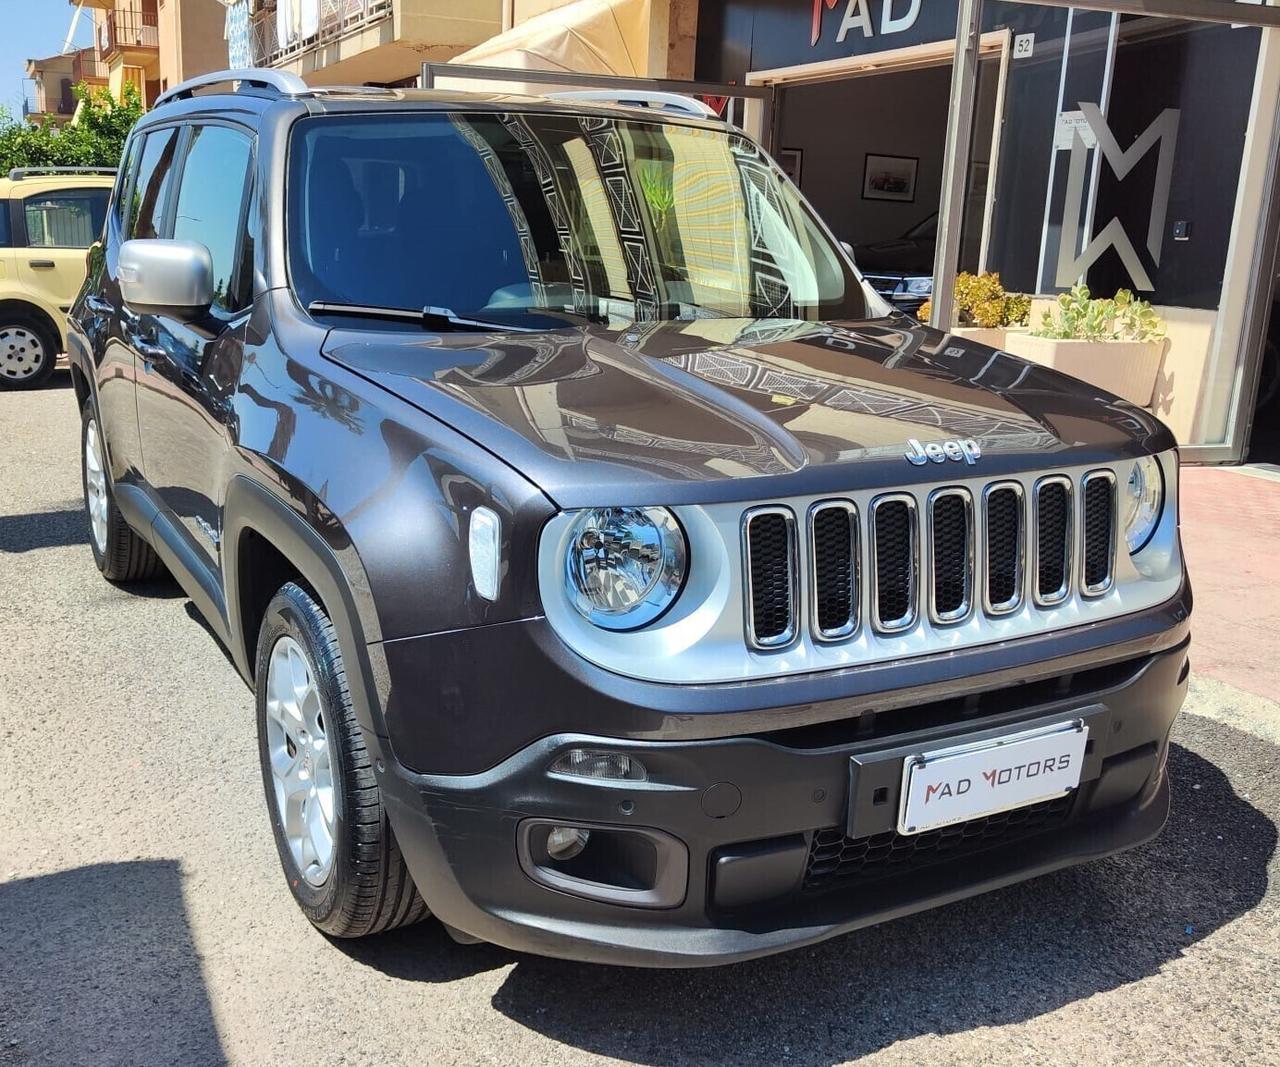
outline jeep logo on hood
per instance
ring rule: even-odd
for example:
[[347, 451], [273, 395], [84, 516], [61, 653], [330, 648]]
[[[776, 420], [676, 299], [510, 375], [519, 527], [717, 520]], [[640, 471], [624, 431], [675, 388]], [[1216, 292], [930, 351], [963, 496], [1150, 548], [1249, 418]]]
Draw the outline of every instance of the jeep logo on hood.
[[940, 442], [930, 442], [923, 445], [914, 438], [909, 440], [905, 458], [914, 465], [923, 465], [927, 462], [942, 463], [949, 461], [963, 461], [972, 466], [981, 456], [981, 448], [974, 438], [950, 439]]

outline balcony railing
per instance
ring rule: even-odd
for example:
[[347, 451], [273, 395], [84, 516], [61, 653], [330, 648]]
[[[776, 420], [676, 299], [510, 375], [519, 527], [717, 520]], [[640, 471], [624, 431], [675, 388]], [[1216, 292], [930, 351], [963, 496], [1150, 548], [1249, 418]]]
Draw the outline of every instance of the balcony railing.
[[105, 84], [108, 80], [108, 70], [106, 65], [97, 55], [94, 48], [86, 48], [74, 54], [72, 61], [72, 78], [73, 84], [87, 83], [92, 84]]
[[[300, 54], [343, 37], [355, 31], [392, 15], [393, 0], [320, 0], [318, 28], [314, 32], [304, 36], [300, 25], [297, 21], [281, 35], [279, 31], [279, 13], [271, 2], [261, 5], [259, 14], [251, 24], [251, 43], [254, 66], [272, 66], [284, 63]], [[293, 5], [294, 19], [298, 20], [298, 7]]]
[[98, 50], [103, 59], [123, 51], [158, 50], [158, 16], [156, 10], [115, 10], [108, 13], [105, 20], [99, 24]]

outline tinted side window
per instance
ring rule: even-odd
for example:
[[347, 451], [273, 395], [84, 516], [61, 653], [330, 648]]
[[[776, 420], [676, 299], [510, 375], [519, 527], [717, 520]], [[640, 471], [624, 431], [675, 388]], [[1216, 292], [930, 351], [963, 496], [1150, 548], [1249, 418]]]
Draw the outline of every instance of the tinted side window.
[[88, 248], [102, 232], [109, 195], [108, 189], [81, 189], [29, 197], [23, 203], [28, 245], [32, 247]]
[[137, 176], [130, 195], [128, 217], [125, 224], [125, 237], [148, 238], [158, 237], [163, 226], [163, 215], [172, 174], [178, 139], [178, 129], [155, 131], [146, 137]]
[[12, 245], [10, 222], [10, 204], [8, 200], [0, 199], [0, 248], [9, 247]]
[[112, 209], [113, 215], [118, 223], [123, 226], [126, 218], [125, 207], [131, 180], [136, 172], [141, 148], [146, 136], [138, 135], [130, 139], [118, 174]]
[[243, 208], [252, 149], [251, 138], [240, 132], [223, 126], [205, 126], [194, 130], [183, 168], [183, 176], [179, 187], [172, 237], [176, 239], [199, 242], [209, 249], [213, 264], [215, 306], [231, 312], [242, 306], [237, 257], [244, 228]]

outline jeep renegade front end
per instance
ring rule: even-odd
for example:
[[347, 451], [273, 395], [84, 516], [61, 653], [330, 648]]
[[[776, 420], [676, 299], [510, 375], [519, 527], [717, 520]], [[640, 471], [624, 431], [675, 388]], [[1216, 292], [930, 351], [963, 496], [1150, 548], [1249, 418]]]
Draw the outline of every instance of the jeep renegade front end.
[[689, 109], [393, 90], [310, 89], [279, 72], [237, 72], [234, 91], [203, 78], [169, 91], [132, 134], [89, 282], [75, 309], [72, 350], [94, 559], [116, 581], [171, 570], [255, 689], [266, 803], [289, 888], [313, 923], [335, 936], [363, 935], [435, 914], [457, 937], [574, 959], [658, 966], [716, 964], [781, 951], [1134, 846], [1156, 835], [1168, 814], [1167, 738], [1187, 688], [1190, 596], [1178, 539], [1178, 459], [1170, 432], [1148, 413], [1057, 373], [924, 326], [886, 307], [776, 165], [743, 132]]

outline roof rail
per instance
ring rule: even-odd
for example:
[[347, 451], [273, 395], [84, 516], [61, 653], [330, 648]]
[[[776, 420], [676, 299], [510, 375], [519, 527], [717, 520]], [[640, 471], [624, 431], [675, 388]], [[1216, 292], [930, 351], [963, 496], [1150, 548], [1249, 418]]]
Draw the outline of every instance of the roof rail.
[[8, 176], [10, 180], [16, 181], [35, 176], [69, 174], [91, 174], [109, 176], [114, 176], [117, 172], [116, 168], [97, 167], [52, 166], [50, 167], [36, 167], [14, 168], [9, 171]]
[[296, 96], [308, 93], [309, 87], [298, 75], [284, 71], [257, 68], [227, 70], [207, 73], [185, 81], [160, 94], [152, 107], [157, 107], [175, 100], [191, 97], [197, 89], [232, 82], [259, 88], [273, 89], [283, 96]]
[[673, 111], [702, 118], [720, 119], [717, 113], [705, 103], [690, 96], [672, 92], [628, 88], [622, 89], [576, 90], [547, 93], [549, 99], [593, 101], [613, 103], [621, 105], [648, 109]]

